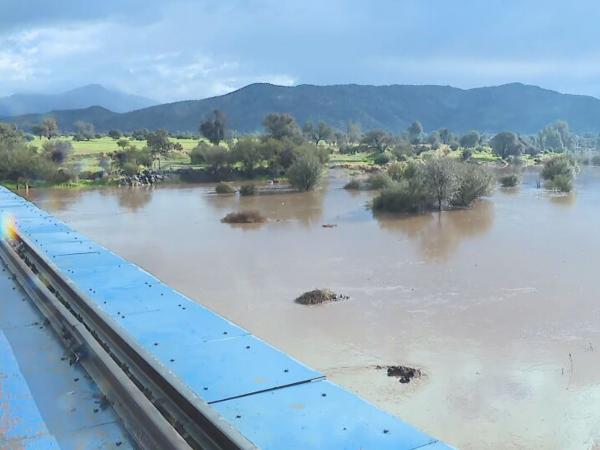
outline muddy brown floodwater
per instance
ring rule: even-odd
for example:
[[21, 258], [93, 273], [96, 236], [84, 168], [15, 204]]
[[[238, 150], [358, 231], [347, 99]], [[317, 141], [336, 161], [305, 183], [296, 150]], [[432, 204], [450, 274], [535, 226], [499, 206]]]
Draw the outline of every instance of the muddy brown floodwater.
[[[341, 188], [349, 177], [343, 172], [332, 171], [323, 189], [315, 193], [270, 195], [257, 197], [215, 196], [209, 186], [165, 186], [154, 189], [125, 188], [85, 191], [63, 190], [33, 190], [31, 199], [83, 233], [143, 267], [186, 294], [245, 327], [300, 360], [326, 373], [330, 378], [429, 433], [463, 449], [600, 449], [600, 170], [587, 169], [578, 177], [576, 194], [558, 196], [536, 189], [537, 174], [528, 173], [520, 189], [501, 190], [469, 210], [406, 217], [374, 216], [365, 206], [372, 194], [347, 192]], [[292, 301], [305, 291], [324, 287], [350, 296], [350, 300], [315, 306], [301, 306]], [[256, 210], [270, 219], [264, 224], [231, 226], [219, 220], [228, 213], [242, 208]], [[424, 375], [404, 384], [376, 367], [402, 365], [421, 369]], [[322, 224], [338, 224], [326, 229]]]

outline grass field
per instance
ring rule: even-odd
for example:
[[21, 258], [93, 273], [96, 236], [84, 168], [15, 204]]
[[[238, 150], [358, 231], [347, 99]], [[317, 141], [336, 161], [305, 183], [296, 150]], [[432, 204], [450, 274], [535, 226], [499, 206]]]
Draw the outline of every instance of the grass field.
[[[73, 146], [73, 156], [91, 155], [96, 156], [102, 153], [110, 153], [119, 149], [116, 143], [117, 141], [109, 137], [104, 137], [87, 141], [74, 141], [71, 136], [62, 136], [57, 139], [70, 141]], [[198, 139], [183, 139], [169, 138], [174, 143], [180, 143], [184, 150], [188, 152], [198, 144]], [[36, 137], [31, 143], [40, 148], [47, 139]], [[130, 142], [140, 148], [146, 147], [146, 141], [136, 140], [130, 140]]]

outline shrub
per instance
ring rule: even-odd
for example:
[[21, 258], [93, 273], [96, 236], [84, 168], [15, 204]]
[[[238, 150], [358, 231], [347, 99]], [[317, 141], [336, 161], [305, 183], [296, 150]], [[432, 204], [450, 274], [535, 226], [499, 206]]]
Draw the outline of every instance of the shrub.
[[138, 173], [138, 165], [133, 162], [128, 161], [123, 164], [121, 168], [122, 173], [127, 176], [132, 176]]
[[508, 174], [510, 175], [505, 175], [499, 178], [502, 187], [506, 188], [510, 187], [514, 187], [518, 184], [520, 180], [518, 175], [516, 174]]
[[384, 165], [392, 161], [393, 159], [393, 154], [388, 151], [384, 151], [373, 156], [373, 162], [377, 165]]
[[292, 186], [301, 191], [308, 191], [314, 189], [321, 179], [323, 168], [319, 160], [313, 155], [308, 154], [297, 158], [287, 171], [287, 178]]
[[60, 168], [49, 177], [49, 180], [53, 183], [59, 184], [63, 184], [68, 183], [75, 178], [73, 174], [69, 171], [64, 169], [65, 168]]
[[228, 214], [220, 220], [224, 223], [237, 224], [241, 224], [264, 223], [267, 219], [261, 215], [258, 211], [242, 211], [240, 212], [233, 212]]
[[399, 183], [395, 183], [390, 187], [382, 190], [373, 202], [373, 209], [378, 211], [393, 212], [418, 212], [430, 208], [431, 204], [430, 197], [427, 189], [419, 178], [406, 180]]
[[492, 188], [492, 177], [486, 169], [480, 166], [471, 164], [463, 164], [458, 167], [457, 174], [457, 183], [456, 190], [449, 200], [452, 207], [468, 207], [476, 200], [481, 197], [489, 194]]
[[232, 194], [236, 192], [234, 187], [229, 184], [230, 183], [220, 182], [222, 183], [218, 183], [215, 187], [215, 192], [218, 194]]
[[591, 157], [591, 164], [595, 166], [600, 166], [600, 154], [595, 154], [595, 155]]
[[349, 190], [359, 190], [360, 188], [360, 184], [359, 180], [355, 179], [351, 179], [344, 187], [344, 189]]
[[564, 155], [560, 155], [547, 160], [541, 172], [541, 176], [545, 181], [546, 188], [556, 190], [563, 192], [568, 192], [572, 190], [576, 167], [575, 162], [569, 157]]
[[387, 168], [387, 173], [392, 180], [396, 181], [400, 181], [404, 176], [404, 174], [407, 168], [407, 164], [400, 162], [392, 162]]
[[390, 187], [394, 183], [391, 177], [385, 173], [377, 173], [370, 176], [367, 182], [370, 189], [374, 190], [378, 190]]
[[473, 153], [471, 149], [463, 149], [461, 156], [461, 160], [463, 161], [467, 161], [472, 158]]
[[249, 184], [245, 184], [240, 187], [240, 195], [243, 196], [251, 196], [255, 195], [257, 190], [255, 185], [251, 183], [247, 183]]
[[560, 174], [551, 179], [546, 182], [545, 187], [549, 189], [567, 193], [571, 191], [573, 187], [573, 177], [566, 174]]
[[47, 158], [53, 162], [57, 164], [62, 164], [66, 159], [71, 152], [73, 148], [71, 142], [63, 140], [56, 140], [52, 141], [48, 141], [44, 142], [43, 147], [43, 151]]

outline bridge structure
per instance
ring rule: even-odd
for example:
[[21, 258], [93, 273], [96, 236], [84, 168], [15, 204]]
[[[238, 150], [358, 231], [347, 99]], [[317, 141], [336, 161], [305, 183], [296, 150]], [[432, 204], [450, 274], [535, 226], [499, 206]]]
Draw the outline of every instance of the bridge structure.
[[0, 292], [0, 449], [226, 449], [293, 449], [439, 450], [452, 448], [327, 380], [323, 375], [176, 291], [146, 271], [78, 233], [48, 213], [5, 188], [0, 188], [0, 213], [2, 217]]

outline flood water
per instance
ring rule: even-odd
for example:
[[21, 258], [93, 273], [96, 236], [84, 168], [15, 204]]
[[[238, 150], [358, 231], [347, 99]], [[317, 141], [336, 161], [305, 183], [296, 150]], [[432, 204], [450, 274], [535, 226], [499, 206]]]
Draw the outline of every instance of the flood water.
[[[324, 188], [315, 193], [267, 195], [249, 198], [211, 195], [209, 186], [165, 186], [153, 189], [121, 188], [88, 191], [32, 190], [31, 199], [84, 234], [147, 269], [167, 283], [313, 367], [326, 373], [329, 378], [429, 433], [463, 449], [600, 449], [600, 170], [586, 169], [579, 177], [575, 194], [557, 197], [536, 188], [536, 174], [528, 173], [522, 186], [514, 190], [501, 190], [469, 210], [404, 217], [375, 217], [365, 206], [372, 194], [347, 192], [341, 188], [349, 178], [344, 172], [331, 171]], [[292, 300], [305, 291], [324, 287], [352, 297], [347, 301], [308, 307], [295, 304]], [[219, 222], [226, 213], [241, 209], [257, 209], [270, 220], [265, 225], [233, 226]], [[425, 377], [403, 385], [376, 365], [401, 364], [423, 369]], [[323, 228], [322, 224], [337, 224], [335, 228]]]

